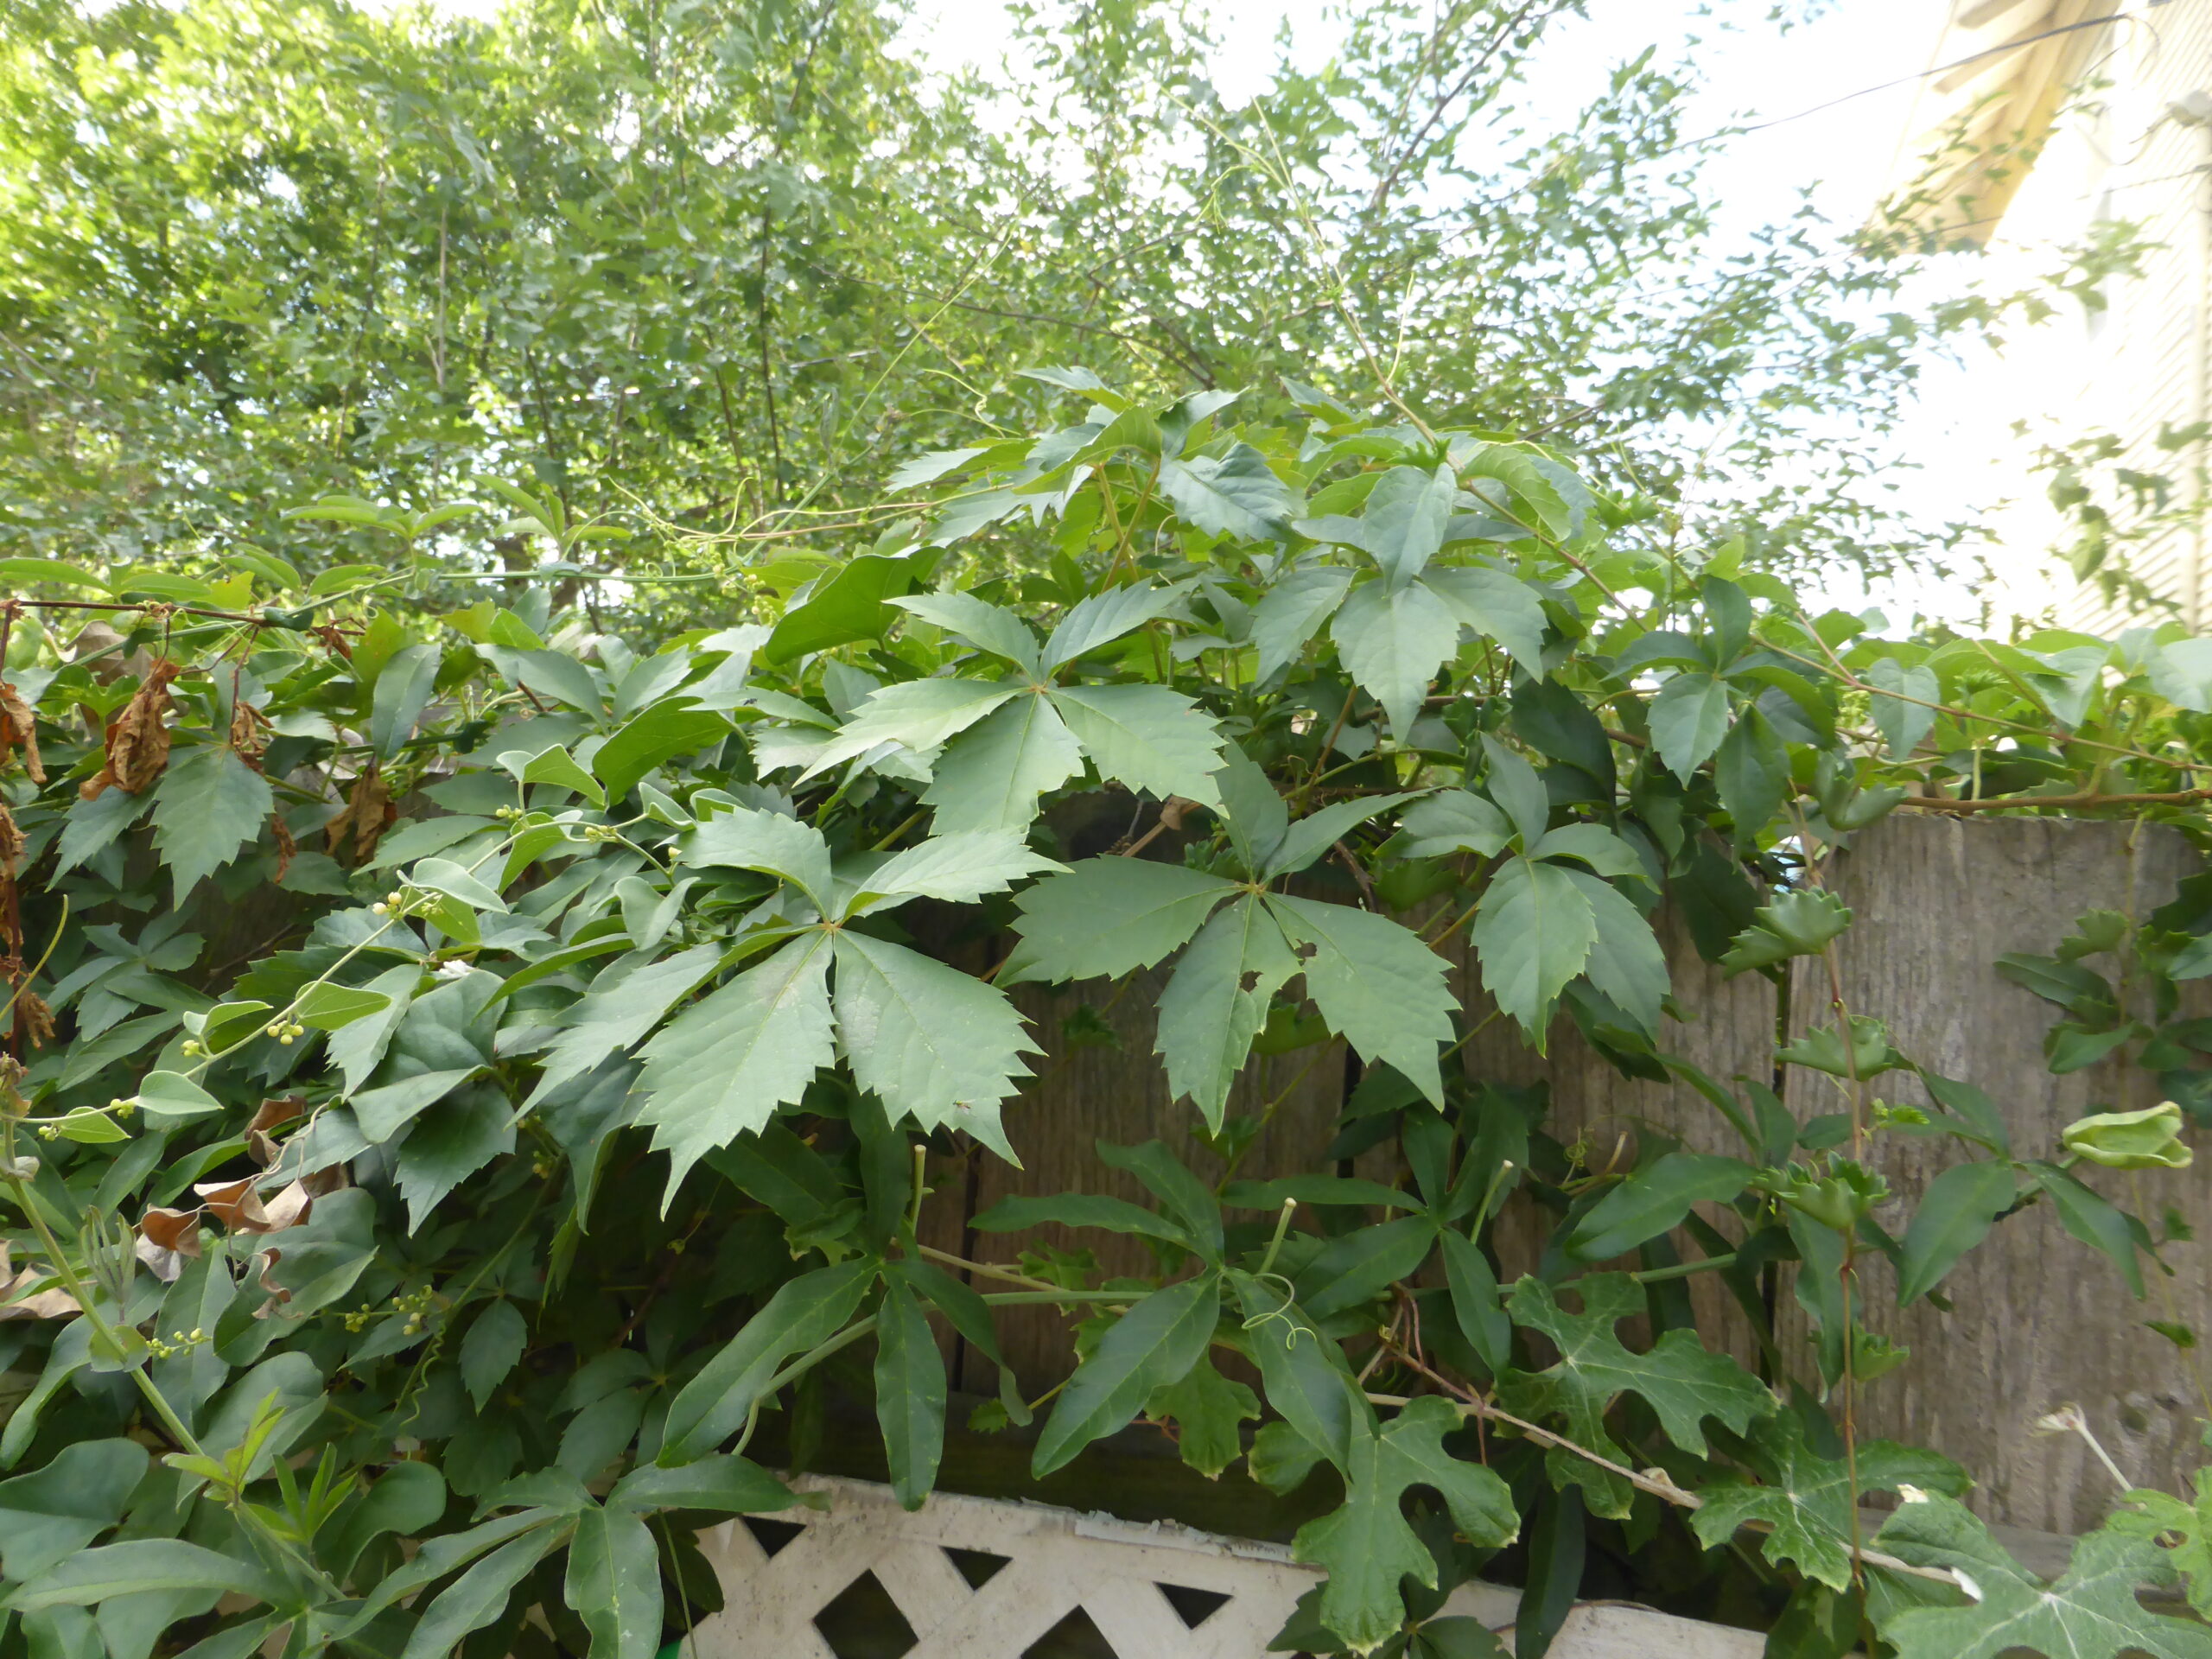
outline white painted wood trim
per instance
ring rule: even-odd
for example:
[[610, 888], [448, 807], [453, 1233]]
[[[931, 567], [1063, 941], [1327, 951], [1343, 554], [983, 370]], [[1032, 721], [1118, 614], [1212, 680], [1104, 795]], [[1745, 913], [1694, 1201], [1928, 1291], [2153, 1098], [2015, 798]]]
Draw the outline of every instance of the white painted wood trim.
[[[1299, 1597], [1320, 1577], [1279, 1545], [1217, 1536], [1169, 1522], [1141, 1523], [1037, 1504], [940, 1493], [908, 1515], [884, 1485], [808, 1475], [791, 1483], [824, 1505], [767, 1516], [804, 1529], [771, 1556], [741, 1521], [703, 1533], [700, 1547], [724, 1588], [725, 1611], [699, 1625], [684, 1659], [837, 1659], [814, 1618], [864, 1573], [873, 1573], [918, 1636], [906, 1659], [1016, 1659], [1078, 1606], [1125, 1659], [1261, 1659]], [[1574, 1608], [1552, 1651], [1556, 1659], [1761, 1659], [1764, 1640], [1757, 1633], [1697, 1623], [1625, 1604], [1587, 1603]], [[1510, 1643], [1518, 1592], [1479, 1582], [1456, 1591], [1446, 1611], [1478, 1618]], [[1160, 1587], [1173, 1585], [1229, 1598], [1192, 1629]], [[946, 1549], [982, 1550], [1007, 1560], [980, 1589], [971, 1589]]]

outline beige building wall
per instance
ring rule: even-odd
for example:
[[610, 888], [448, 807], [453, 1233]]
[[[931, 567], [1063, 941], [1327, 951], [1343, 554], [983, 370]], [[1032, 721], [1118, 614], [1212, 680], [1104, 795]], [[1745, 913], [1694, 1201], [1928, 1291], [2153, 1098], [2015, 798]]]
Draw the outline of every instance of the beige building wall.
[[[1930, 0], [1939, 32], [1931, 65], [1961, 65], [1926, 79], [1894, 175], [1919, 184], [1905, 212], [1910, 225], [1984, 247], [1991, 286], [1999, 290], [2059, 270], [2062, 248], [2088, 240], [2111, 221], [2130, 221], [2153, 244], [2138, 278], [2107, 282], [2102, 311], [2069, 302], [2042, 325], [2017, 327], [1997, 362], [1976, 378], [1977, 432], [1966, 441], [1984, 448], [1994, 482], [2012, 504], [1993, 516], [2000, 609], [2102, 634], [2176, 613], [2110, 605], [2095, 587], [2076, 583], [2051, 552], [2075, 534], [2048, 499], [2049, 474], [2032, 470], [2036, 448], [2110, 431], [2125, 444], [2120, 464], [2171, 479], [2178, 499], [2196, 499], [2209, 458], [2203, 441], [2164, 450], [2158, 435], [2212, 418], [2212, 0]], [[2124, 555], [2129, 569], [2198, 630], [2212, 596], [2202, 522], [2175, 526]], [[2108, 467], [2092, 476], [2101, 504], [2120, 512]]]

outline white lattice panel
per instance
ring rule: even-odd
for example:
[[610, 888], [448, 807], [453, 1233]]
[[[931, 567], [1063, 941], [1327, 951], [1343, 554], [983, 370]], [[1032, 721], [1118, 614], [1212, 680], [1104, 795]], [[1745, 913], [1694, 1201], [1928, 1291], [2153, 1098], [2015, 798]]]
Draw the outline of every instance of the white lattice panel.
[[[1318, 1575], [1277, 1546], [1214, 1536], [1168, 1523], [1141, 1524], [1039, 1505], [939, 1493], [909, 1515], [883, 1486], [803, 1476], [793, 1485], [823, 1496], [828, 1507], [725, 1524], [702, 1535], [700, 1545], [724, 1586], [725, 1611], [698, 1627], [685, 1659], [1024, 1659], [1034, 1651], [1137, 1659], [1258, 1659]], [[1590, 1605], [1575, 1609], [1552, 1651], [1556, 1659], [1758, 1659], [1761, 1637], [1629, 1607]], [[1456, 1592], [1449, 1609], [1508, 1634], [1519, 1599], [1514, 1591], [1478, 1583]]]

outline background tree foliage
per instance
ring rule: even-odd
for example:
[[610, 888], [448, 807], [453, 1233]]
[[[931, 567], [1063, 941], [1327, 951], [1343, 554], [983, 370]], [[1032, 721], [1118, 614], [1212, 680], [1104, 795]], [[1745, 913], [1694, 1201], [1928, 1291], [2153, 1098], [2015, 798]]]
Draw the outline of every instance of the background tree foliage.
[[1027, 11], [1013, 82], [931, 84], [893, 48], [898, 11], [858, 0], [739, 5], [526, 0], [489, 25], [412, 10], [371, 16], [335, 0], [124, 3], [96, 11], [36, 0], [0, 19], [0, 351], [6, 353], [0, 521], [41, 551], [174, 563], [274, 537], [280, 510], [332, 493], [419, 509], [480, 473], [535, 479], [578, 517], [608, 516], [643, 539], [601, 559], [658, 559], [679, 528], [786, 533], [817, 512], [870, 505], [892, 461], [963, 439], [976, 412], [1026, 430], [1041, 405], [1004, 391], [1020, 362], [1077, 363], [1154, 389], [1362, 385], [1370, 357], [1445, 399], [1438, 418], [1541, 435], [1707, 526], [1752, 530], [1755, 563], [1882, 569], [1943, 558], [1957, 532], [1883, 518], [1884, 430], [1931, 349], [2041, 299], [2024, 295], [1917, 310], [1896, 303], [1917, 260], [1798, 217], [1739, 248], [1719, 234], [1686, 105], [1695, 69], [1635, 55], [1572, 118], [1525, 107], [1517, 82], [1546, 31], [1580, 0], [1354, 7], [1338, 60], [1232, 110], [1205, 79], [1203, 15], [1158, 0], [1041, 4]]

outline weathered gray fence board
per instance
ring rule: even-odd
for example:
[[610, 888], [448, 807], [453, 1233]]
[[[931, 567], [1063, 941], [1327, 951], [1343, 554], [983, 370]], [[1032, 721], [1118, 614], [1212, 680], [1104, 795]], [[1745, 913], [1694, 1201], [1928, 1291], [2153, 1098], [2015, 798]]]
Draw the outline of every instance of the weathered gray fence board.
[[[2144, 1324], [2167, 1318], [2212, 1332], [2212, 1294], [2202, 1243], [2167, 1248], [2175, 1278], [2152, 1274], [2149, 1300], [2136, 1303], [2112, 1265], [2065, 1233], [2045, 1202], [2010, 1217], [1943, 1284], [1950, 1313], [1924, 1303], [1897, 1311], [1887, 1260], [1864, 1258], [1869, 1322], [1914, 1351], [1904, 1366], [1866, 1388], [1856, 1417], [1862, 1433], [1934, 1446], [1964, 1464], [1981, 1484], [1975, 1506], [1994, 1521], [2067, 1533], [2094, 1526], [2115, 1495], [2113, 1481], [2076, 1436], [2036, 1436], [2034, 1421], [2062, 1404], [2075, 1402], [2130, 1478], [2171, 1488], [2202, 1460], [2199, 1420], [2212, 1414], [2199, 1378], [2203, 1367]], [[1856, 916], [1837, 953], [1847, 1005], [1885, 1018], [1899, 1048], [1942, 1074], [1976, 1082], [2002, 1111], [2019, 1156], [2056, 1158], [2062, 1128], [2086, 1112], [2155, 1104], [2155, 1079], [2110, 1063], [2059, 1077], [2045, 1071], [2041, 1041], [2058, 1010], [2000, 976], [1992, 963], [2005, 952], [2050, 953], [2082, 911], [2106, 907], [2139, 915], [2169, 899], [2197, 858], [2178, 833], [2120, 823], [1967, 821], [1897, 816], [1869, 830], [1836, 861], [1835, 885]], [[1890, 1134], [1876, 1142], [1875, 1160], [1894, 1196], [1877, 1218], [1901, 1230], [1929, 1179], [1962, 1155], [1956, 1141]], [[2200, 1217], [2209, 1164], [2144, 1176], [2088, 1168], [2088, 1182], [2153, 1224], [2169, 1203]], [[1828, 1020], [1828, 982], [1801, 963], [1791, 1001], [1794, 1028]], [[1819, 1075], [1792, 1069], [1789, 1098], [1800, 1116], [1838, 1109], [1843, 1097]], [[1872, 1095], [1919, 1102], [1918, 1084], [1890, 1072], [1869, 1085]], [[1785, 1298], [1782, 1325], [1802, 1329], [1802, 1313]]]
[[[2035, 1436], [2033, 1421], [2062, 1403], [2079, 1403], [2131, 1477], [2171, 1487], [2198, 1459], [2197, 1419], [2212, 1414], [2195, 1364], [2144, 1324], [2167, 1318], [2212, 1332], [2212, 1280], [2202, 1244], [2168, 1247], [2176, 1273], [2137, 1304], [2105, 1260], [2069, 1237], [2041, 1204], [2012, 1218], [1944, 1287], [1954, 1310], [1893, 1308], [1885, 1262], [1866, 1262], [1872, 1324], [1914, 1351], [1904, 1367], [1865, 1389], [1857, 1414], [1860, 1433], [1932, 1445], [1965, 1464], [1980, 1484], [1975, 1506], [1993, 1521], [2068, 1533], [2095, 1523], [2113, 1492], [2079, 1440]], [[1847, 1002], [1886, 1019], [1901, 1048], [1947, 1074], [1978, 1082], [2004, 1109], [2021, 1156], [2053, 1155], [2062, 1127], [2088, 1110], [2152, 1103], [2145, 1076], [2125, 1100], [2119, 1067], [2054, 1077], [2044, 1069], [2041, 1039], [2057, 1011], [1999, 976], [1993, 959], [2008, 951], [2050, 953], [2083, 909], [2145, 910], [2164, 900], [2196, 857], [2174, 832], [2101, 823], [1959, 820], [1899, 815], [1864, 833], [1838, 861], [1834, 877], [1859, 917], [1840, 954]], [[1096, 1162], [1093, 1143], [1161, 1138], [1181, 1152], [1194, 1149], [1195, 1114], [1170, 1103], [1151, 1039], [1158, 976], [1143, 976], [1116, 1002], [1103, 985], [1021, 993], [1043, 1046], [1038, 1079], [1006, 1118], [1022, 1170], [982, 1154], [969, 1169], [936, 1169], [924, 1242], [961, 1249], [966, 1218], [1008, 1193], [1090, 1189], [1141, 1198], [1135, 1184]], [[1471, 1075], [1504, 1084], [1548, 1083], [1554, 1135], [1584, 1144], [1599, 1168], [1646, 1123], [1700, 1151], [1741, 1152], [1732, 1130], [1694, 1089], [1623, 1078], [1561, 1019], [1541, 1056], [1503, 1020], [1485, 1027], [1461, 1056]], [[1663, 1046], [1717, 1078], [1768, 1077], [1777, 1013], [1773, 987], [1756, 973], [1726, 980], [1695, 954], [1683, 929], [1662, 918], [1678, 1003], [1692, 1018], [1668, 1027]], [[1231, 1114], [1276, 1109], [1240, 1173], [1261, 1176], [1323, 1168], [1346, 1077], [1341, 1046], [1263, 1061], [1242, 1082]], [[1902, 1229], [1929, 1179], [1961, 1155], [1955, 1142], [1889, 1135], [1876, 1157], [1895, 1194], [1880, 1219]], [[1065, 1332], [1049, 1310], [1024, 1310], [1006, 1326], [1009, 1356], [1032, 1391], [1066, 1374]], [[2154, 1221], [2170, 1203], [2193, 1215], [2210, 1161], [2196, 1170], [2145, 1178], [2091, 1171], [2099, 1189]], [[1689, 1281], [1701, 1319], [1747, 1364], [1755, 1353], [1747, 1322], [1711, 1276]], [[1147, 1264], [1138, 1241], [1041, 1230], [1033, 1236], [1092, 1249], [1109, 1272]], [[1084, 1001], [1103, 1012], [1119, 1046], [1066, 1048], [1059, 1022]], [[1516, 1214], [1499, 1230], [1508, 1274], [1534, 1265], [1542, 1221]], [[1793, 1030], [1827, 1018], [1827, 982], [1801, 966], [1791, 995]], [[1801, 1119], [1840, 1103], [1823, 1080], [1793, 1070], [1787, 1097]], [[1461, 933], [1454, 942], [1459, 994], [1477, 1020], [1490, 1010]], [[1785, 1352], [1802, 1353], [1802, 1324], [1785, 1270], [1776, 1306]], [[996, 1386], [988, 1364], [967, 1356], [960, 1383], [986, 1394]], [[1899, 1102], [1916, 1099], [1916, 1086], [1888, 1073], [1873, 1092]], [[1029, 1239], [1013, 1236], [969, 1243], [1002, 1261]], [[1361, 1172], [1389, 1176], [1382, 1154]]]

